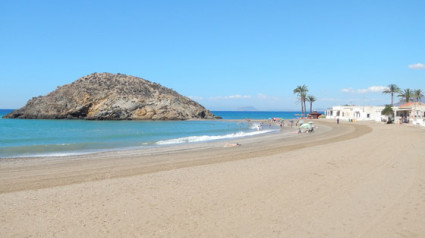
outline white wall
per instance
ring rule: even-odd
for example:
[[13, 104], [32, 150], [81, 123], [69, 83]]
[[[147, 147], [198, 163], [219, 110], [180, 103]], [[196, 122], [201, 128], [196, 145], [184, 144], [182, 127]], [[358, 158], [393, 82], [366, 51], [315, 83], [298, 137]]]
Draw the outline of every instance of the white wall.
[[[352, 119], [359, 120], [368, 120], [381, 121], [381, 111], [385, 108], [382, 106], [335, 106], [331, 108], [333, 109], [328, 109], [326, 112], [326, 118], [333, 119], [339, 118], [341, 120], [348, 120]], [[330, 115], [331, 113], [332, 111], [332, 115]], [[339, 111], [339, 116], [338, 114]]]

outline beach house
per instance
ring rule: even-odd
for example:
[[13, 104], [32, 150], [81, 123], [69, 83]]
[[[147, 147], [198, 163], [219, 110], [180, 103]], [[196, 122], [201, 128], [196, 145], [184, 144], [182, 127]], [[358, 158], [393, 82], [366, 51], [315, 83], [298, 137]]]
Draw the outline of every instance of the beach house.
[[381, 121], [382, 119], [381, 112], [384, 108], [384, 106], [361, 106], [347, 105], [345, 106], [334, 106], [331, 108], [326, 110], [325, 112], [326, 118], [331, 119], [335, 119], [339, 118], [341, 120], [360, 120]]
[[395, 113], [395, 118], [396, 122], [409, 123], [411, 124], [425, 126], [425, 104], [421, 102], [411, 102], [403, 104], [397, 107], [393, 107], [393, 109]]
[[[358, 120], [381, 121], [386, 121], [386, 116], [381, 115], [381, 112], [384, 108], [384, 106], [361, 106], [348, 105], [344, 106], [335, 106], [325, 111], [326, 118], [331, 119], [337, 119], [350, 121], [351, 120], [355, 121]], [[425, 126], [425, 103], [417, 102], [411, 102], [396, 106], [391, 108], [394, 110], [395, 122], [400, 123], [407, 123], [415, 125]]]

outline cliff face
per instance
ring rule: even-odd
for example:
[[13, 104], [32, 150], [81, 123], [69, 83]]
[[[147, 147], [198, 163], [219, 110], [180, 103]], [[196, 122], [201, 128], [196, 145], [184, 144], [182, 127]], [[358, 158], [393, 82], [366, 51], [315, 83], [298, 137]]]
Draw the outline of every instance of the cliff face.
[[22, 108], [14, 111], [4, 116], [4, 118], [39, 119], [79, 119], [102, 120], [176, 120], [199, 119], [213, 119], [214, 115], [198, 103], [185, 97], [170, 89], [143, 79], [137, 77], [120, 74], [100, 73], [93, 73], [77, 80], [72, 83], [59, 87], [45, 96], [41, 96], [33, 98]]

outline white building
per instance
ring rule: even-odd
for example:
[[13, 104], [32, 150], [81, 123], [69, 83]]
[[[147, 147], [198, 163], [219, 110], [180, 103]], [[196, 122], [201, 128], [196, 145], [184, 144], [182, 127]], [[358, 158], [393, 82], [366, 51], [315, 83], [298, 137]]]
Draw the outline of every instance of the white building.
[[425, 126], [425, 104], [420, 102], [411, 102], [395, 107], [393, 109], [395, 113], [395, 121], [398, 122], [409, 123], [414, 125], [418, 125]]
[[[331, 119], [350, 120], [363, 120], [378, 121], [382, 121], [388, 117], [381, 115], [381, 111], [386, 107], [382, 106], [333, 106], [333, 107], [325, 111], [326, 118]], [[420, 102], [411, 102], [404, 104], [397, 107], [392, 107], [394, 111], [395, 117], [395, 123], [409, 123], [409, 124], [425, 126], [425, 104]]]
[[380, 121], [382, 120], [381, 111], [386, 107], [382, 106], [333, 106], [333, 107], [325, 111], [326, 118], [332, 119], [336, 119], [338, 118], [341, 120], [361, 120]]

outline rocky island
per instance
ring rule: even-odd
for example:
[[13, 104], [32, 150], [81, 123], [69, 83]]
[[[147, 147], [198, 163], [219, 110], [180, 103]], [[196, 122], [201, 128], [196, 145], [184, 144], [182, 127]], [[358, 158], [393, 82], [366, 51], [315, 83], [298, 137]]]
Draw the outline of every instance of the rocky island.
[[94, 73], [78, 79], [72, 83], [59, 87], [45, 96], [35, 97], [29, 100], [25, 106], [6, 115], [2, 118], [39, 119], [77, 119], [100, 120], [177, 120], [200, 119], [214, 119], [214, 115], [198, 103], [190, 99], [179, 94], [173, 90], [141, 78], [122, 74], [100, 73]]

